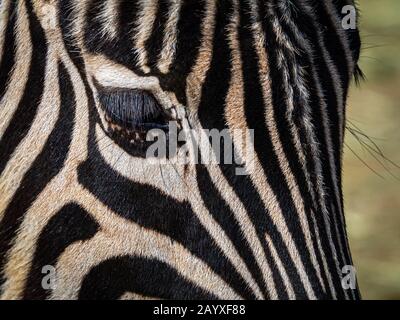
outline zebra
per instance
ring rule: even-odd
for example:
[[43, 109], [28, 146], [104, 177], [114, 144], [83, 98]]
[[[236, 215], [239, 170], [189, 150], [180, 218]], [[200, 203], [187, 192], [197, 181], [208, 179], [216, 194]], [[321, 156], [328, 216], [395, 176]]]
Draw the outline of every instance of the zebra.
[[[358, 29], [346, 30], [342, 27], [342, 7], [355, 4], [350, 0], [2, 0], [0, 10], [0, 299], [360, 299], [358, 284], [346, 288], [343, 268], [353, 265], [346, 230], [341, 182], [346, 100], [350, 83], [359, 73], [360, 38]], [[176, 123], [180, 131], [227, 130], [231, 135], [234, 153], [243, 162], [210, 164], [173, 162], [174, 155], [152, 160], [143, 154], [150, 146], [145, 138], [154, 128], [168, 135], [170, 123]], [[240, 146], [244, 142], [233, 134], [234, 130], [253, 131], [253, 140], [243, 140], [253, 148], [252, 156], [244, 158]], [[207, 143], [200, 150], [200, 157], [212, 147]], [[236, 174], [241, 167], [247, 174]]]

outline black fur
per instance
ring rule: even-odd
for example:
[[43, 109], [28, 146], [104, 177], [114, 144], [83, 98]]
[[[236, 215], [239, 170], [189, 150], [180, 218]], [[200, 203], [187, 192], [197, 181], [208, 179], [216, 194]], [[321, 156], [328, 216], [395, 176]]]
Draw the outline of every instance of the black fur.
[[41, 233], [37, 242], [37, 246], [29, 273], [26, 286], [24, 292], [24, 299], [33, 300], [41, 300], [47, 298], [51, 291], [43, 289], [41, 283], [44, 275], [42, 271], [43, 266], [51, 266], [56, 267], [57, 261], [59, 257], [67, 247], [79, 241], [87, 240], [93, 237], [99, 229], [99, 225], [85, 210], [75, 203], [72, 203], [65, 206], [51, 218]]
[[152, 298], [187, 300], [188, 299], [199, 299], [204, 300], [217, 299], [211, 294], [206, 292], [184, 278], [175, 270], [166, 264], [157, 260], [141, 257], [122, 256], [106, 260], [91, 270], [84, 280], [79, 295], [79, 299], [84, 300], [104, 300], [117, 299], [127, 292], [133, 292], [137, 294]]

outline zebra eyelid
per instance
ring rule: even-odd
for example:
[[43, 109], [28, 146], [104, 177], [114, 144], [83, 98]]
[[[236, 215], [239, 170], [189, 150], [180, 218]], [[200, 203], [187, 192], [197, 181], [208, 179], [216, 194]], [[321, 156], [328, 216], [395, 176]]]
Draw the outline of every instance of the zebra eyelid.
[[151, 91], [156, 91], [160, 89], [159, 80], [153, 76], [139, 76], [132, 71], [125, 67], [109, 60], [103, 57], [94, 56], [90, 56], [85, 59], [87, 70], [91, 77], [104, 87], [109, 87], [139, 89]]

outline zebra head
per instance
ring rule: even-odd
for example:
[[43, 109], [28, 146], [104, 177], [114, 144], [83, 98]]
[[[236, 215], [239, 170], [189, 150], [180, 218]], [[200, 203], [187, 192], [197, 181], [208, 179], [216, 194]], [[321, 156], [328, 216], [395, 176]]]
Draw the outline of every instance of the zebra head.
[[[354, 5], [352, 1], [246, 0], [2, 0], [1, 4], [0, 37], [0, 292], [5, 299], [140, 298], [205, 299], [343, 299], [360, 297], [355, 281], [345, 282], [352, 264], [346, 232], [341, 185], [341, 162], [345, 120], [345, 108], [349, 84], [357, 70], [360, 42], [357, 29], [343, 29], [341, 9]], [[148, 150], [194, 134], [196, 144], [178, 141], [175, 152], [157, 152], [149, 158]], [[214, 139], [205, 133], [213, 131], [225, 134]], [[220, 161], [210, 163], [201, 160], [217, 155]]]

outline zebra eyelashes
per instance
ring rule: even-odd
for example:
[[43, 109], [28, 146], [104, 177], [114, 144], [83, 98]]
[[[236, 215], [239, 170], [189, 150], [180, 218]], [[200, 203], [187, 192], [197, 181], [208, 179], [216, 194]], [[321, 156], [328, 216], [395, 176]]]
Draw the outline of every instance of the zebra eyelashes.
[[146, 90], [129, 88], [116, 88], [103, 86], [95, 81], [98, 105], [97, 109], [99, 113], [103, 130], [119, 145], [125, 149], [128, 153], [136, 154], [135, 150], [143, 150], [147, 148], [149, 144], [146, 140], [148, 132], [153, 129], [160, 129], [167, 134], [169, 130], [169, 122], [173, 121], [173, 117], [168, 110], [162, 107], [153, 94]]
[[176, 144], [172, 143], [172, 149], [169, 143], [172, 139], [177, 139], [180, 133], [184, 132], [183, 127], [183, 118], [178, 109], [175, 105], [168, 109], [163, 106], [150, 91], [141, 89], [127, 88], [116, 88], [100, 85], [94, 78], [94, 84], [96, 89], [97, 121], [101, 128], [109, 138], [131, 156], [144, 158], [148, 158], [147, 149], [157, 141], [158, 145], [162, 144], [166, 150], [156, 151], [149, 156], [163, 157], [168, 158], [176, 155], [177, 148], [185, 144], [181, 141], [175, 141]]
[[[97, 98], [97, 123], [107, 136], [117, 145], [130, 155], [134, 157], [148, 158], [147, 150], [157, 141], [158, 146], [162, 145], [166, 148], [149, 155], [165, 158], [169, 158], [175, 156], [178, 148], [185, 143], [176, 139], [184, 132], [182, 121], [183, 123], [183, 118], [179, 111], [178, 107], [174, 105], [167, 110], [150, 91], [141, 89], [127, 88], [116, 88], [100, 85], [94, 80]], [[171, 138], [175, 143], [170, 144]]]
[[127, 131], [146, 131], [152, 129], [167, 129], [169, 120], [171, 119], [166, 110], [162, 108], [152, 94], [144, 90], [130, 89], [123, 89], [119, 88], [113, 90], [105, 89], [104, 88], [98, 91], [98, 97], [100, 105], [105, 114], [106, 121], [113, 125], [119, 126]]

